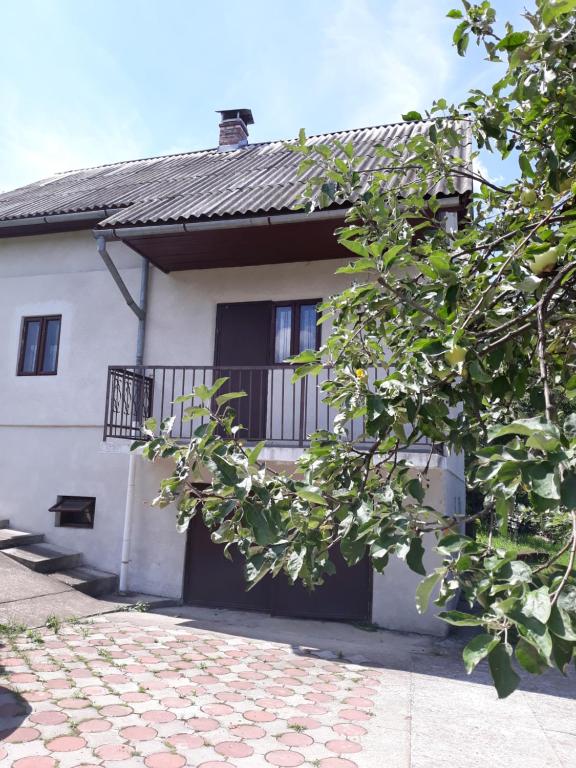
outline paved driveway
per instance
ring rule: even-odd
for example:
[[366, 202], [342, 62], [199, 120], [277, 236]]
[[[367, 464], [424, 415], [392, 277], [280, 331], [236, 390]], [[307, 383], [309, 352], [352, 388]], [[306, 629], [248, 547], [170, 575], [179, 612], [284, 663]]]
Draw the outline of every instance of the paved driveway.
[[44, 629], [40, 636], [5, 638], [0, 657], [5, 676], [0, 693], [1, 765], [10, 768], [76, 768], [90, 765], [159, 768], [261, 768], [303, 766], [318, 768], [430, 768], [442, 765], [553, 768], [576, 766], [576, 709], [573, 680], [561, 686], [555, 678], [543, 683], [545, 692], [523, 692], [501, 703], [480, 673], [476, 684], [462, 679], [454, 645], [390, 633], [368, 633], [339, 625], [292, 622], [248, 615], [191, 611], [193, 619], [129, 613], [108, 615], [84, 623], [64, 624], [57, 634]]

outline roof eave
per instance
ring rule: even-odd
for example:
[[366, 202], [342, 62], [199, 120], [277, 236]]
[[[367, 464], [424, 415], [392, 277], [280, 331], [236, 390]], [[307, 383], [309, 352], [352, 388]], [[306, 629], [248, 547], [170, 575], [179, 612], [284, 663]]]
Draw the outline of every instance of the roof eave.
[[99, 209], [97, 210], [24, 217], [4, 219], [0, 219], [0, 237], [8, 237], [26, 234], [42, 234], [48, 232], [64, 231], [78, 229], [86, 229], [114, 214], [119, 209]]

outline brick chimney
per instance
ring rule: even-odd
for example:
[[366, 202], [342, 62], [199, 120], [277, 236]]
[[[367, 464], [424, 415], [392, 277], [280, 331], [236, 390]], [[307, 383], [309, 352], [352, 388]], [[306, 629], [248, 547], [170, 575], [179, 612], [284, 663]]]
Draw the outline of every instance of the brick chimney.
[[254, 123], [252, 113], [250, 109], [231, 109], [227, 110], [218, 110], [221, 116], [221, 121], [219, 125], [219, 151], [228, 151], [247, 146], [248, 142], [248, 130], [247, 126]]

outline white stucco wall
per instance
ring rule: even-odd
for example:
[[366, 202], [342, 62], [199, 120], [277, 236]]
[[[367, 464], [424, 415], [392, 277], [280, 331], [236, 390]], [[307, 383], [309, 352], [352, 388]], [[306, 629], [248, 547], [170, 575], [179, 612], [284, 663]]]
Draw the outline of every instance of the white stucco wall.
[[[10, 518], [13, 527], [46, 534], [47, 541], [84, 554], [85, 562], [118, 573], [119, 567], [128, 460], [125, 442], [101, 441], [108, 364], [130, 365], [134, 360], [137, 322], [99, 258], [91, 232], [0, 240], [0, 404], [0, 518]], [[177, 272], [167, 275], [151, 268], [145, 354], [145, 365], [212, 365], [214, 354], [216, 306], [222, 302], [324, 298], [348, 285], [347, 277], [333, 275], [340, 262], [319, 262]], [[164, 464], [152, 465], [138, 458], [129, 583], [130, 590], [181, 598], [186, 537], [176, 531], [174, 510], [153, 508], [150, 503], [169, 467]], [[439, 633], [444, 627], [431, 616], [420, 617], [412, 610], [414, 589], [419, 579], [400, 563], [391, 563], [384, 576], [375, 575], [373, 589], [373, 620], [384, 627]], [[57, 376], [17, 377], [16, 371], [21, 324], [24, 315], [62, 314], [58, 372]], [[55, 528], [53, 516], [47, 510], [60, 494], [97, 496], [94, 530]], [[449, 512], [463, 504], [460, 457], [436, 460], [431, 495]], [[112, 243], [108, 248], [131, 292], [138, 296], [141, 258], [121, 244]], [[294, 460], [295, 449], [268, 448], [267, 455], [278, 462]]]
[[[0, 410], [0, 517], [9, 519], [13, 528], [45, 534], [48, 542], [83, 554], [85, 562], [117, 573], [119, 563], [121, 526], [126, 488], [127, 456], [102, 454], [101, 448], [107, 369], [110, 363], [128, 363], [133, 360], [137, 327], [137, 320], [122, 298], [100, 258], [90, 232], [0, 240]], [[57, 376], [16, 376], [22, 317], [30, 315], [62, 314], [62, 322]], [[56, 502], [57, 495], [84, 495], [97, 497], [94, 530], [54, 527], [54, 515], [46, 510]], [[140, 279], [140, 258], [121, 244], [110, 247], [128, 287], [137, 291]]]
[[214, 357], [216, 309], [218, 303], [267, 300], [276, 301], [302, 299], [325, 298], [348, 285], [350, 280], [343, 275], [334, 275], [335, 270], [345, 261], [322, 261], [304, 263], [175, 272], [166, 274], [154, 269], [151, 275], [145, 355], [146, 363], [152, 365], [213, 365]]
[[[415, 598], [416, 589], [423, 577], [410, 569], [405, 562], [397, 558], [392, 558], [383, 573], [374, 573], [373, 582], [373, 621], [380, 626], [388, 629], [440, 636], [446, 636], [450, 626], [436, 617], [440, 609], [435, 606], [432, 598], [427, 612], [420, 615], [416, 609]], [[459, 514], [463, 512], [465, 501], [465, 488], [462, 476], [455, 474], [449, 469], [432, 469], [430, 476], [430, 485], [426, 492], [425, 503], [437, 510], [445, 510], [445, 514]], [[440, 564], [439, 557], [432, 549], [436, 539], [431, 532], [424, 537], [425, 551], [424, 566], [428, 574]]]

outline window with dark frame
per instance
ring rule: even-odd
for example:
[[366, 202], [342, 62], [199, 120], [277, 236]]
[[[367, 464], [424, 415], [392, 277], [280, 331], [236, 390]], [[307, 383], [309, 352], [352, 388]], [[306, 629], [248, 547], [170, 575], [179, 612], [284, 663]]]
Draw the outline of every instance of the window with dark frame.
[[282, 364], [291, 356], [308, 349], [318, 349], [320, 342], [320, 328], [317, 323], [318, 318], [317, 307], [321, 300], [303, 300], [277, 303], [275, 308], [274, 327], [274, 363]]
[[57, 373], [61, 320], [61, 315], [23, 317], [17, 373], [21, 376], [53, 375]]
[[68, 527], [93, 528], [94, 524], [95, 508], [95, 497], [63, 496], [58, 496], [57, 503], [49, 508], [49, 512], [56, 512], [55, 527]]

